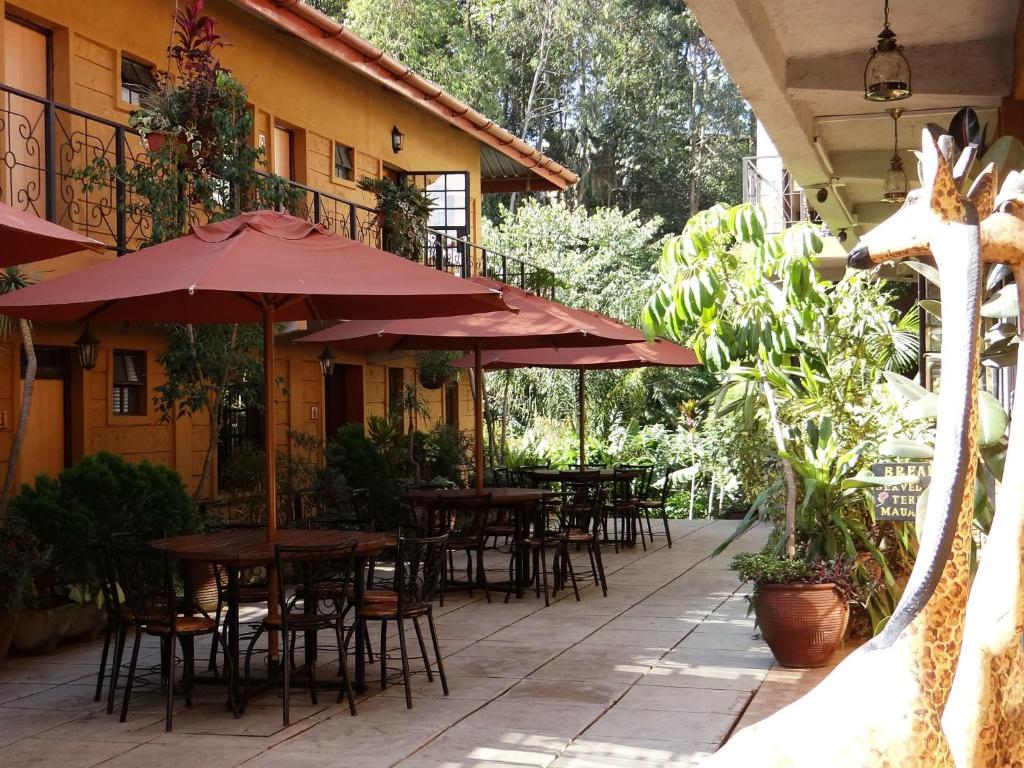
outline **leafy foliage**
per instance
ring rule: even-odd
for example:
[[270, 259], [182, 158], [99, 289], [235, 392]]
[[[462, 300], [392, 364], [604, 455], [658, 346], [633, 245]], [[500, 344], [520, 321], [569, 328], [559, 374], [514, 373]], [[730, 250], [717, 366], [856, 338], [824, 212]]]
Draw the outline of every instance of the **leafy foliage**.
[[329, 442], [326, 449], [326, 462], [328, 470], [344, 477], [349, 487], [367, 489], [371, 506], [386, 522], [397, 523], [398, 512], [395, 471], [370, 439], [364, 436], [361, 425], [351, 424], [342, 427]]
[[430, 197], [410, 182], [403, 180], [396, 182], [388, 178], [373, 179], [364, 177], [358, 184], [360, 188], [375, 195], [382, 228], [383, 246], [386, 250], [414, 261], [423, 260], [424, 230], [428, 222], [432, 204]]
[[95, 594], [98, 582], [96, 547], [116, 532], [131, 531], [146, 540], [193, 531], [198, 522], [194, 505], [179, 475], [169, 468], [144, 461], [135, 465], [114, 454], [103, 452], [83, 458], [78, 464], [64, 470], [57, 479], [41, 474], [32, 485], [25, 484], [10, 506], [10, 517], [32, 535], [39, 545], [52, 553], [49, 566], [36, 579], [39, 600], [46, 602], [66, 601], [70, 587], [88, 594]]

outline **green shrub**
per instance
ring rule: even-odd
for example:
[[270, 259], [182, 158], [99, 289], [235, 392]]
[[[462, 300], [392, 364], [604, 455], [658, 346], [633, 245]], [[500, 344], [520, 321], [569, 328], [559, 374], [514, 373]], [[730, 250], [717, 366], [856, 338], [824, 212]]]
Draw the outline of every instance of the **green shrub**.
[[429, 468], [429, 476], [433, 479], [442, 478], [451, 482], [458, 486], [462, 486], [473, 467], [472, 438], [458, 429], [443, 424], [439, 424], [423, 436], [423, 449]]
[[367, 488], [371, 506], [384, 522], [389, 524], [397, 522], [398, 508], [394, 470], [374, 444], [363, 435], [362, 425], [351, 424], [341, 428], [327, 445], [326, 456], [328, 470], [343, 477], [350, 488]]
[[49, 552], [41, 547], [37, 538], [18, 519], [8, 515], [0, 528], [0, 616], [18, 611], [33, 600], [36, 592], [35, 581], [46, 565], [49, 559]]
[[77, 464], [64, 470], [57, 479], [40, 474], [34, 485], [25, 485], [12, 503], [9, 514], [11, 525], [20, 526], [38, 541], [38, 545], [51, 553], [49, 565], [35, 576], [39, 600], [61, 602], [73, 586], [77, 594], [95, 594], [99, 580], [96, 546], [117, 532], [131, 532], [146, 540], [193, 531], [198, 523], [195, 508], [181, 478], [174, 470], [147, 462], [133, 464], [114, 454], [103, 452], [85, 458]]

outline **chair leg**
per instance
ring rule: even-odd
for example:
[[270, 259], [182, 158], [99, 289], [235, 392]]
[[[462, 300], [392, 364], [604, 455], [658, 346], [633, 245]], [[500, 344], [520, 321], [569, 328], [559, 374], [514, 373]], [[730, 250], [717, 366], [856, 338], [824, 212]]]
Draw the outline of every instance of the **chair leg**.
[[[350, 680], [347, 667], [347, 638], [343, 640], [341, 626], [339, 625], [337, 629], [339, 644], [340, 667], [343, 687], [338, 696], [337, 703], [341, 703], [343, 696], [347, 697], [351, 716], [356, 716], [356, 707], [353, 689]], [[348, 638], [352, 637], [350, 632]]]
[[378, 652], [378, 658], [380, 665], [380, 679], [381, 691], [387, 687], [387, 657], [386, 630], [387, 620], [381, 620], [380, 639], [380, 648]]
[[403, 619], [399, 616], [397, 620], [398, 631], [400, 650], [402, 662], [402, 670], [407, 708], [411, 709], [413, 705], [411, 692], [409, 662], [405, 632], [404, 623]]
[[546, 556], [546, 547], [542, 544], [538, 547], [540, 559], [540, 575], [543, 585], [545, 608], [550, 606]]
[[428, 607], [427, 616], [428, 626], [431, 636], [437, 664], [438, 672], [442, 685], [443, 693], [445, 696], [449, 696], [449, 689], [444, 669], [440, 647], [432, 614], [432, 610]]
[[600, 547], [596, 541], [593, 544], [594, 555], [596, 562], [603, 596], [607, 598], [607, 584]]
[[[282, 668], [283, 698], [283, 725], [287, 727], [290, 723], [290, 680], [291, 660], [282, 656], [281, 663]], [[289, 641], [282, 631], [282, 647]]]
[[664, 526], [665, 534], [668, 548], [672, 548], [672, 539], [671, 534], [669, 528], [669, 520], [666, 512], [663, 509], [661, 513], [661, 518]]
[[468, 593], [471, 598], [473, 597], [473, 586], [474, 582], [473, 569], [473, 559], [471, 549], [466, 549], [467, 563], [466, 571], [467, 579], [467, 585]]
[[106, 671], [111, 642], [111, 637], [116, 631], [116, 627], [108, 620], [105, 632], [104, 641], [99, 669], [97, 679], [94, 701], [99, 702], [102, 697], [102, 687]]
[[179, 637], [179, 642], [182, 648], [183, 666], [183, 685], [187, 707], [191, 708], [192, 704], [193, 661], [194, 653], [194, 642], [190, 637]]
[[573, 565], [570, 558], [568, 542], [563, 542], [563, 556], [575, 597], [576, 601], [580, 602], [581, 598], [577, 583]]
[[126, 721], [128, 707], [137, 664], [139, 650], [141, 642], [141, 632], [136, 628], [136, 634], [134, 639], [133, 648], [129, 669], [124, 692], [120, 717], [120, 722]]
[[[208, 671], [213, 672], [217, 677], [217, 660], [218, 644], [215, 642], [211, 642], [211, 646], [209, 658]], [[213, 616], [215, 622], [218, 630], [222, 627], [222, 621], [223, 599], [218, 588], [218, 595], [216, 607]]]
[[109, 685], [107, 707], [107, 714], [113, 714], [114, 702], [118, 681], [123, 660], [123, 654], [127, 636], [128, 624], [123, 622], [118, 625], [115, 640], [113, 659], [109, 677]]
[[253, 636], [246, 651], [244, 665], [245, 687], [242, 701], [239, 704], [240, 711], [244, 711], [249, 701], [249, 693], [251, 677], [251, 660], [253, 651], [258, 640], [264, 631], [265, 627], [261, 624]]
[[[231, 658], [225, 638], [217, 630], [212, 633], [211, 643], [221, 645], [221, 651], [224, 655], [225, 661], [224, 671], [226, 680], [231, 680], [234, 672], [233, 668], [235, 661]], [[236, 720], [240, 717], [239, 705], [235, 695], [234, 686], [229, 685], [229, 705]]]
[[444, 602], [449, 570], [449, 558], [442, 556], [441, 561], [441, 573], [439, 597], [439, 605], [443, 608]]
[[484, 547], [482, 544], [477, 550], [477, 579], [484, 589], [485, 597], [487, 602], [491, 603], [492, 599], [484, 565]]
[[316, 664], [317, 648], [314, 640], [314, 645], [312, 649], [306, 649], [304, 652], [309, 655], [310, 661], [306, 666], [307, 670], [307, 674], [309, 681], [309, 686], [311, 702], [314, 706], [318, 704], [318, 699], [316, 689]]
[[423, 635], [418, 621], [418, 617], [413, 616], [412, 620], [418, 643], [423, 660], [427, 677], [429, 682], [433, 682], [433, 674]]
[[172, 728], [174, 685], [174, 676], [176, 664], [176, 655], [174, 647], [175, 636], [172, 634], [167, 636], [166, 649], [167, 647], [166, 675], [166, 706], [165, 731], [170, 732]]

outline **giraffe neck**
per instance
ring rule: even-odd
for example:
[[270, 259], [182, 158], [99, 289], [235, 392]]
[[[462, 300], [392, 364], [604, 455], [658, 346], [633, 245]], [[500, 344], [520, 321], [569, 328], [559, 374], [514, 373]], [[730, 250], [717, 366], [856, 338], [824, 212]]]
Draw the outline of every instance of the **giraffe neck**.
[[943, 282], [943, 347], [934, 458], [924, 519], [919, 528], [920, 548], [907, 587], [886, 629], [868, 646], [871, 651], [906, 644], [917, 688], [935, 713], [941, 713], [950, 687], [960, 645], [967, 596], [976, 465], [977, 396], [980, 343], [981, 258], [979, 229], [975, 215], [970, 222], [946, 222], [932, 240], [932, 250]]
[[921, 539], [921, 556], [941, 549], [943, 538], [948, 539], [948, 556], [931, 564], [941, 570], [933, 593], [907, 628], [906, 636], [911, 646], [916, 675], [924, 695], [930, 698], [935, 711], [941, 713], [950, 688], [960, 649], [970, 577], [970, 557], [976, 472], [978, 383], [980, 346], [981, 260], [978, 224], [948, 223], [932, 246], [942, 280], [943, 320], [943, 343], [935, 455]]
[[[956, 765], [966, 767], [994, 765], [1012, 765], [1023, 756], [1024, 720], [1021, 709], [1024, 681], [1024, 657], [1020, 640], [1024, 624], [1024, 474], [1018, 471], [1024, 461], [1024, 344], [1019, 343], [1010, 436], [1004, 465], [1007, 469], [998, 490], [995, 515], [968, 600], [962, 649], [942, 723]], [[1019, 302], [1024, 308], [1024, 272], [1018, 257], [1014, 270]], [[1017, 326], [1024, 328], [1024, 315]]]

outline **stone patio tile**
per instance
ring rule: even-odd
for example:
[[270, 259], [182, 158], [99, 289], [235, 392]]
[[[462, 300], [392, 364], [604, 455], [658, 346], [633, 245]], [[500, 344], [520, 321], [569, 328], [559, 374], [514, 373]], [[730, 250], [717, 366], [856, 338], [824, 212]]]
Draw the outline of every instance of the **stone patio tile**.
[[480, 640], [468, 646], [459, 653], [459, 657], [477, 657], [500, 658], [520, 657], [534, 659], [538, 665], [560, 653], [563, 647], [550, 645], [541, 641], [514, 641], [495, 637], [484, 640]]
[[750, 692], [722, 689], [673, 687], [667, 686], [646, 685], [632, 687], [616, 704], [616, 708], [627, 709], [656, 710], [693, 713], [705, 712], [738, 716], [742, 712], [750, 697]]
[[0, 704], [6, 704], [27, 696], [51, 689], [53, 685], [46, 683], [0, 683]]
[[659, 664], [653, 667], [650, 672], [638, 681], [638, 686], [657, 686], [747, 691], [755, 690], [763, 681], [766, 671], [758, 669], [739, 669], [727, 666], [704, 665], [695, 667], [689, 666], [684, 667], [663, 665]]
[[399, 768], [507, 768], [514, 766], [545, 768], [553, 763], [560, 751], [567, 746], [568, 740], [528, 732], [506, 731], [502, 732], [467, 730], [460, 726], [446, 732], [399, 764]]
[[32, 738], [25, 738], [4, 747], [0, 761], [5, 768], [48, 768], [53, 765], [63, 768], [90, 768], [133, 748], [132, 744], [101, 742], [69, 742]]
[[690, 633], [701, 624], [700, 618], [682, 616], [660, 617], [633, 615], [623, 615], [609, 622], [605, 628], [610, 630], [647, 631], [663, 631], [680, 633], [682, 635]]
[[[457, 675], [446, 674], [449, 687], [449, 698], [476, 701], [489, 701], [500, 696], [516, 682], [515, 678]], [[412, 682], [413, 698], [437, 699], [445, 697], [442, 687], [436, 676], [434, 682], [429, 682], [423, 675], [417, 675]], [[404, 698], [405, 694], [404, 686], [397, 685], [389, 687], [378, 695], [388, 698]]]
[[251, 747], [247, 749], [237, 744], [225, 747], [205, 745], [200, 749], [184, 749], [181, 744], [141, 744], [103, 764], [105, 768], [171, 768], [231, 768], [244, 762], [262, 751], [259, 747]]
[[[396, 727], [394, 723], [364, 722], [358, 718], [330, 718], [289, 739], [286, 743], [270, 750], [268, 754], [273, 756], [275, 752], [287, 754], [320, 753], [332, 755], [337, 762], [340, 755], [345, 755], [346, 766], [352, 761], [374, 758], [380, 766], [385, 756], [395, 755], [394, 760], [400, 759], [427, 743], [442, 731], [442, 727], [423, 727], [417, 722], [410, 722], [408, 726]], [[268, 764], [273, 764], [267, 757]]]
[[624, 738], [660, 741], [680, 741], [690, 743], [720, 743], [731, 729], [736, 717], [727, 714], [670, 712], [666, 711], [626, 709], [617, 707], [610, 710], [588, 728], [585, 734], [587, 738], [611, 739]]
[[763, 651], [765, 647], [764, 640], [753, 637], [752, 629], [745, 632], [711, 632], [693, 633], [687, 636], [683, 642], [678, 646], [677, 650], [706, 648], [705, 649], [748, 651]]
[[610, 706], [628, 690], [628, 684], [590, 681], [526, 679], [518, 683], [503, 694], [498, 701], [520, 701], [544, 704], [554, 704], [567, 707], [590, 706]]
[[532, 673], [528, 679], [578, 681], [590, 681], [603, 683], [628, 684], [636, 682], [650, 667], [646, 665], [603, 660], [591, 661], [582, 661], [578, 659], [558, 657]]
[[1, 707], [0, 712], [0, 746], [9, 744], [19, 739], [40, 734], [50, 729], [81, 716], [81, 714], [62, 710], [46, 711]]
[[474, 656], [463, 651], [444, 659], [446, 672], [457, 675], [523, 678], [545, 663], [547, 658], [532, 658], [529, 654], [522, 656]]
[[42, 683], [59, 684], [71, 682], [91, 674], [94, 680], [98, 670], [98, 652], [95, 664], [64, 664], [53, 661], [28, 661], [18, 660], [4, 665], [0, 670], [0, 682], [7, 683]]
[[507, 731], [520, 732], [560, 738], [571, 739], [583, 731], [607, 709], [605, 705], [594, 705], [567, 707], [560, 704], [507, 700], [502, 698], [489, 703], [458, 724], [457, 728], [466, 731], [473, 730], [503, 733]]
[[[164, 717], [163, 711], [154, 709], [143, 711], [130, 710], [128, 720], [124, 723], [119, 722], [119, 709], [115, 707], [115, 712], [108, 716], [105, 711], [92, 713], [83, 717], [79, 715], [74, 719], [57, 725], [36, 735], [40, 738], [57, 741], [87, 741], [138, 744], [151, 740], [153, 734], [144, 732], [146, 728], [156, 723], [163, 727]], [[0, 710], [0, 727], [3, 722], [2, 717], [4, 710]], [[31, 710], [21, 710], [28, 713], [39, 712]]]
[[684, 742], [673, 742], [616, 738], [612, 739], [600, 739], [583, 737], [571, 744], [554, 763], [552, 768], [653, 768], [688, 768], [695, 765], [717, 749], [717, 744], [707, 744]]
[[55, 710], [65, 709], [74, 711], [81, 714], [106, 708], [106, 688], [104, 688], [101, 702], [94, 702], [95, 688], [93, 684], [89, 686], [73, 684], [66, 684], [53, 687], [46, 687], [40, 691], [31, 693], [6, 702], [5, 706], [17, 708]]
[[577, 645], [576, 647], [601, 645], [610, 646], [640, 646], [667, 651], [673, 648], [685, 637], [687, 630], [668, 631], [622, 629], [613, 629], [603, 628], [588, 636]]
[[[173, 720], [173, 732], [179, 734], [229, 736], [271, 736], [284, 729], [282, 708], [280, 704], [272, 705], [257, 703], [250, 704], [243, 715], [237, 718], [220, 701], [216, 703], [203, 703], [175, 713]], [[301, 699], [294, 695], [290, 708], [290, 723], [294, 725], [327, 709], [329, 704], [334, 705], [336, 693], [327, 691], [321, 692], [319, 706], [312, 706], [303, 690], [299, 695]], [[165, 733], [163, 720], [137, 732], [155, 737]], [[348, 717], [348, 710], [346, 704], [344, 712]]]
[[[375, 696], [358, 707], [358, 714], [356, 718], [347, 718], [353, 722], [391, 725], [396, 731], [408, 727], [441, 729], [459, 722], [481, 707], [481, 701], [446, 698], [425, 699], [420, 701], [418, 707], [416, 700], [412, 709], [407, 708], [404, 695], [391, 697]], [[330, 720], [343, 729], [347, 724], [337, 722], [337, 717]]]

